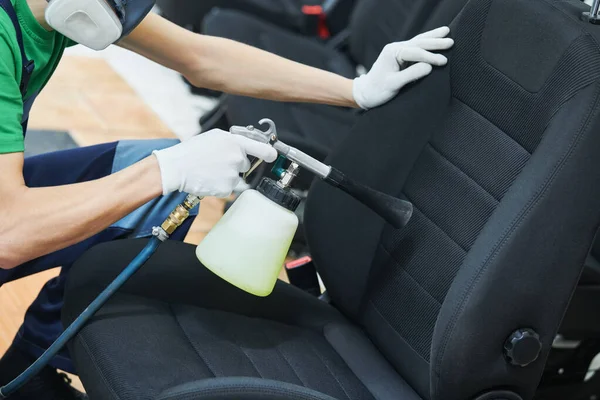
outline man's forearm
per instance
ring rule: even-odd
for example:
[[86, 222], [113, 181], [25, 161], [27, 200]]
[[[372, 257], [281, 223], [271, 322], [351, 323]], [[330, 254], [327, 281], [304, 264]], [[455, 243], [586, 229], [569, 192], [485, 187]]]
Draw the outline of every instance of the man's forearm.
[[294, 62], [259, 49], [226, 39], [195, 34], [177, 26], [156, 15], [150, 14], [120, 45], [181, 73], [195, 85], [229, 93], [279, 101], [292, 101], [320, 103], [351, 107], [357, 107], [353, 97], [351, 80], [338, 75]]
[[82, 241], [98, 233], [134, 210], [162, 193], [160, 173], [156, 159], [150, 157], [120, 172], [98, 180], [70, 185], [44, 188], [28, 188], [23, 185], [3, 191], [0, 209], [0, 268], [12, 268], [25, 262]]
[[262, 50], [233, 41], [217, 37], [197, 36], [196, 45], [202, 52], [198, 59], [184, 74], [195, 85], [234, 94], [279, 101], [289, 101], [319, 103], [350, 107], [357, 107], [352, 94], [353, 81], [338, 75], [294, 62]]

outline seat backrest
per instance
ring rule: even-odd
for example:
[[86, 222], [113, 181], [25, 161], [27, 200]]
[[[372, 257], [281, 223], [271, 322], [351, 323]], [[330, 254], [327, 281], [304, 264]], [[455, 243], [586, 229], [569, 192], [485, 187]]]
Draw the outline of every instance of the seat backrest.
[[[357, 3], [351, 16], [349, 46], [351, 56], [355, 62], [370, 69], [385, 45], [391, 42], [407, 40], [428, 29], [450, 24], [467, 0], [362, 0]], [[444, 4], [444, 12], [438, 13], [436, 9]]]
[[[455, 43], [446, 68], [436, 68], [429, 77], [403, 90], [395, 100], [362, 116], [344, 143], [332, 155], [329, 162], [352, 177], [385, 192], [410, 199], [416, 208], [412, 220], [404, 229], [396, 231], [355, 200], [320, 182], [312, 186], [304, 219], [311, 252], [334, 305], [362, 327], [403, 378], [425, 399], [466, 400], [493, 388], [509, 388], [530, 399], [543, 370], [543, 366], [599, 223], [600, 141], [600, 56], [597, 34], [600, 27], [578, 20], [584, 4], [576, 0], [471, 0], [451, 26]], [[503, 354], [503, 345], [511, 333], [520, 328], [532, 328], [540, 335], [544, 348], [538, 360], [523, 368], [510, 365]]]
[[440, 0], [361, 0], [355, 7], [351, 17], [349, 28], [350, 32], [349, 44], [350, 54], [354, 61], [369, 69], [385, 45], [393, 41], [404, 40], [416, 34], [424, 24], [426, 19], [424, 5], [430, 3], [436, 3]]

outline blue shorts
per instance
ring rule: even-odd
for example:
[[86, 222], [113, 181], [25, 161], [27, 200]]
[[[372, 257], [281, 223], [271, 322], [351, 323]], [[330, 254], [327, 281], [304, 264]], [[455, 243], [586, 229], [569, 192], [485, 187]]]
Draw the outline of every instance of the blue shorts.
[[[88, 249], [97, 244], [108, 241], [126, 238], [135, 238], [151, 236], [152, 227], [162, 222], [177, 204], [185, 199], [185, 194], [175, 193], [151, 201], [103, 231], [88, 239], [64, 249], [41, 257], [10, 270], [0, 270], [0, 286], [8, 282], [46, 270], [63, 266], [59, 276], [47, 282], [36, 299], [26, 312], [24, 322], [16, 336], [13, 345], [35, 358], [39, 357], [63, 331], [60, 316], [63, 303], [63, 293], [70, 266]], [[98, 179], [123, 169], [148, 156], [155, 150], [175, 145], [178, 141], [169, 139], [157, 140], [123, 141], [57, 152], [26, 158], [24, 165], [24, 176], [27, 187], [45, 187], [71, 184]], [[51, 365], [69, 372], [75, 372], [67, 351], [65, 348], [62, 353], [54, 359]], [[193, 220], [189, 218], [184, 224], [170, 239], [183, 240]], [[98, 193], [99, 196], [109, 196], [109, 193]], [[197, 209], [192, 213], [194, 218], [197, 214]]]

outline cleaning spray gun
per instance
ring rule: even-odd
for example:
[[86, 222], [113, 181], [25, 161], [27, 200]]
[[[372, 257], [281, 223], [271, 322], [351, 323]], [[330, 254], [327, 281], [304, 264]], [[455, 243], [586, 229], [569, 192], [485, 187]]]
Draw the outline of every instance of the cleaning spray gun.
[[[235, 126], [230, 129], [230, 133], [244, 136], [250, 139], [272, 145], [278, 152], [280, 157], [273, 170], [280, 180], [276, 181], [269, 178], [263, 178], [256, 190], [245, 191], [237, 200], [197, 248], [196, 255], [206, 268], [238, 288], [258, 296], [267, 296], [272, 292], [298, 226], [298, 218], [294, 212], [300, 203], [300, 199], [291, 189], [291, 184], [301, 168], [307, 169], [332, 186], [340, 189], [364, 204], [397, 229], [404, 227], [412, 217], [413, 207], [411, 203], [385, 194], [351, 180], [340, 171], [319, 161], [279, 140], [274, 122], [268, 119], [262, 119], [259, 124], [269, 126], [265, 132], [251, 126], [245, 127]], [[247, 175], [257, 168], [263, 160], [255, 160]], [[292, 162], [287, 169], [283, 168], [286, 159]]]
[[[265, 132], [250, 126], [246, 127], [234, 126], [229, 130], [233, 134], [241, 135], [260, 142], [271, 144], [281, 156], [292, 161], [291, 170], [284, 173], [279, 177], [283, 179], [282, 184], [288, 186], [298, 172], [298, 168], [304, 168], [313, 173], [327, 183], [345, 192], [372, 210], [397, 229], [404, 227], [412, 217], [413, 207], [410, 202], [384, 194], [354, 181], [338, 170], [319, 161], [303, 152], [280, 141], [278, 137], [275, 123], [269, 119], [262, 119], [259, 124], [269, 126]], [[252, 173], [263, 160], [256, 160], [248, 173]]]

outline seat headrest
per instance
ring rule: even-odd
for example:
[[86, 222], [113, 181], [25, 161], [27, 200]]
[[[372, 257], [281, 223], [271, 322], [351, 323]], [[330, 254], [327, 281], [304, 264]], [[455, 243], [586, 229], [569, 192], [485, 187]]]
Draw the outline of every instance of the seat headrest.
[[[584, 31], [581, 21], [565, 19], [565, 15], [570, 16], [574, 19], [580, 14], [580, 10], [563, 10], [557, 13], [555, 9], [560, 7], [560, 2], [553, 0], [546, 0], [548, 7], [538, 2], [493, 1], [488, 14], [481, 40], [481, 50], [483, 58], [498, 70], [530, 92], [538, 92], [546, 82], [562, 56], [573, 43]], [[519, 18], [525, 12], [528, 18]], [[553, 28], [560, 26], [560, 30]]]

